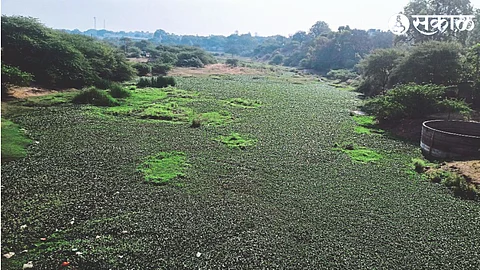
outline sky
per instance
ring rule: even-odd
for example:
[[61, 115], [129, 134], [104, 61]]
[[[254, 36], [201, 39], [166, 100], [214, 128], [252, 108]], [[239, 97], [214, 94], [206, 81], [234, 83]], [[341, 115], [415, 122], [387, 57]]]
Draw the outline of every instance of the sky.
[[[395, 14], [400, 13], [409, 0], [280, 0], [1, 0], [1, 13], [7, 15], [19, 15], [37, 18], [47, 26], [57, 29], [78, 29], [82, 31], [94, 28], [94, 18], [95, 16], [97, 29], [103, 29], [105, 24], [107, 30], [116, 31], [146, 31], [153, 32], [158, 29], [162, 29], [169, 33], [207, 36], [212, 35], [229, 35], [237, 31], [241, 34], [246, 33], [257, 34], [261, 36], [280, 35], [288, 36], [298, 31], [307, 31], [317, 21], [321, 20], [327, 22], [332, 30], [336, 30], [340, 26], [348, 25], [352, 28], [388, 30], [388, 21]], [[480, 0], [471, 0], [472, 5], [476, 8], [480, 8]]]

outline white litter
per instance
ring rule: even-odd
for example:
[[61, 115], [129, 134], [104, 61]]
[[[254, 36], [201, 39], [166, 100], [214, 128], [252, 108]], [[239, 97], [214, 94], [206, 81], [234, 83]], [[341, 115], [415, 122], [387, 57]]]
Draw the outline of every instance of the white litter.
[[8, 259], [14, 256], [16, 254], [13, 252], [9, 252], [3, 255], [3, 256]]

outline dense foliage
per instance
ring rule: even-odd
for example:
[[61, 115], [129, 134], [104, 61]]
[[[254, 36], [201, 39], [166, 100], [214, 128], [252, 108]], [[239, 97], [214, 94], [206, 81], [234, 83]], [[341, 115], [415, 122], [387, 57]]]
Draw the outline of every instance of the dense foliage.
[[33, 81], [34, 77], [32, 74], [22, 71], [18, 68], [13, 66], [5, 65], [2, 61], [1, 66], [1, 88], [2, 100], [7, 96], [8, 89], [10, 85], [23, 86], [27, 86]]
[[56, 87], [80, 87], [93, 84], [99, 80], [123, 81], [132, 78], [134, 71], [128, 63], [124, 55], [111, 46], [95, 39], [80, 35], [73, 35], [47, 28], [35, 19], [31, 18], [14, 16], [2, 16], [2, 27], [1, 31], [2, 43], [2, 60], [5, 64], [17, 67], [21, 70], [33, 75], [36, 83], [43, 86]]
[[159, 76], [157, 77], [149, 77], [151, 78], [146, 77], [142, 77], [137, 84], [138, 88], [153, 87], [162, 88], [170, 86], [175, 86], [176, 82], [174, 78], [170, 77]]
[[413, 83], [399, 86], [389, 91], [384, 95], [373, 98], [367, 101], [363, 109], [367, 112], [377, 116], [380, 121], [392, 120], [396, 120], [404, 118], [421, 118], [434, 113], [448, 113], [459, 112], [467, 114], [472, 110], [463, 101], [447, 99], [445, 98], [446, 88], [441, 86], [433, 85], [418, 85]]
[[131, 91], [120, 84], [116, 83], [114, 83], [110, 88], [110, 95], [115, 98], [125, 98], [131, 96]]
[[101, 90], [98, 89], [94, 87], [89, 87], [91, 88], [84, 89], [73, 98], [72, 102], [76, 104], [90, 104], [98, 106], [115, 106], [119, 105], [118, 101], [113, 98], [112, 96], [108, 95], [105, 91]]

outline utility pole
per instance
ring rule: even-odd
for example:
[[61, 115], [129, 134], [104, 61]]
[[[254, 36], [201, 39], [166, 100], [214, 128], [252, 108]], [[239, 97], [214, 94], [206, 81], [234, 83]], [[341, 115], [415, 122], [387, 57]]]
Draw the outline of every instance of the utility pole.
[[106, 20], [104, 18], [104, 30], [106, 30]]
[[96, 31], [96, 17], [94, 17], [94, 28]]

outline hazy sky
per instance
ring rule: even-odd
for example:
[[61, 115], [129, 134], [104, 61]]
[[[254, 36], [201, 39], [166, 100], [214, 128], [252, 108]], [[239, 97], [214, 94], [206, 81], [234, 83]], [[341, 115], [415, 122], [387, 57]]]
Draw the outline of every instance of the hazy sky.
[[[94, 27], [94, 21], [93, 17], [97, 17], [97, 29], [102, 29], [105, 20], [107, 30], [120, 31], [148, 31], [153, 32], [157, 29], [163, 29], [168, 32], [178, 34], [192, 34], [204, 35], [217, 34], [228, 35], [237, 30], [241, 33], [257, 33], [263, 36], [279, 34], [284, 35], [293, 34], [300, 30], [307, 31], [317, 21], [322, 20], [328, 23], [333, 30], [343, 25], [348, 25], [353, 28], [366, 29], [373, 28], [387, 30], [389, 18], [402, 10], [410, 0], [255, 0], [1, 0], [1, 13], [8, 15], [20, 15], [38, 18], [47, 26], [54, 28], [87, 30]], [[471, 0], [472, 5], [480, 9], [480, 0]]]

